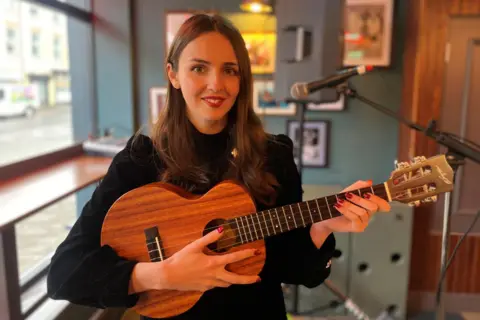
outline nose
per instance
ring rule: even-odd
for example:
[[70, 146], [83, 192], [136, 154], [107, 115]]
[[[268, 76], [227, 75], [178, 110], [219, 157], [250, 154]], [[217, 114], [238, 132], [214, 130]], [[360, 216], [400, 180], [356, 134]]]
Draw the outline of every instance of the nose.
[[208, 79], [207, 88], [211, 90], [216, 92], [221, 91], [224, 89], [224, 81], [222, 73], [220, 71], [210, 72]]

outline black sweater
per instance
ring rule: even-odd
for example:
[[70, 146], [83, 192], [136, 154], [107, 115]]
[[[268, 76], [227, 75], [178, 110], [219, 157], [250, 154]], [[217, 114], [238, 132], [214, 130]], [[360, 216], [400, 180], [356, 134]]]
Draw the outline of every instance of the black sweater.
[[[52, 259], [47, 282], [49, 296], [53, 299], [67, 300], [73, 303], [99, 308], [118, 307], [130, 307], [136, 304], [138, 294], [128, 295], [129, 280], [136, 261], [128, 261], [117, 255], [110, 246], [100, 246], [100, 236], [103, 220], [110, 206], [123, 194], [133, 189], [158, 180], [162, 162], [154, 150], [152, 142], [148, 137], [142, 135], [136, 143], [132, 144], [132, 138], [128, 142], [127, 147], [115, 156], [106, 175], [96, 188], [91, 198], [84, 207], [80, 216], [66, 238], [57, 249]], [[265, 239], [266, 251], [266, 262], [260, 274], [262, 281], [251, 285], [233, 285], [228, 288], [217, 288], [207, 291], [192, 309], [174, 319], [286, 319], [286, 314], [281, 283], [303, 285], [310, 288], [320, 285], [330, 274], [330, 268], [328, 262], [331, 258], [335, 247], [335, 237], [331, 234], [319, 250], [315, 247], [309, 234], [309, 226], [307, 226]], [[273, 135], [279, 143], [268, 142], [268, 156], [266, 168], [275, 175], [280, 185], [276, 207], [302, 201], [302, 192], [300, 178], [293, 157], [293, 143], [286, 135]], [[207, 135], [193, 129], [195, 146], [212, 169], [213, 185], [218, 183], [230, 152], [226, 130], [218, 134]], [[269, 208], [256, 200], [257, 211]]]

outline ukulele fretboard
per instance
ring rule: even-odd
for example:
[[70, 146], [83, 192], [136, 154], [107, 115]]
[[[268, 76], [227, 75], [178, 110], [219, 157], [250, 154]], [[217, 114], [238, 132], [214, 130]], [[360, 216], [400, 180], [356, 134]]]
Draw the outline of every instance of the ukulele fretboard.
[[[341, 216], [341, 214], [334, 206], [339, 200], [348, 201], [345, 192], [338, 194], [297, 203], [257, 212], [252, 214], [237, 217], [228, 221], [229, 226], [236, 231], [238, 245], [247, 243], [262, 239], [302, 227], [305, 227], [317, 222]], [[368, 193], [373, 194], [388, 201], [384, 184], [380, 184], [374, 186], [349, 191], [352, 193], [361, 197]]]

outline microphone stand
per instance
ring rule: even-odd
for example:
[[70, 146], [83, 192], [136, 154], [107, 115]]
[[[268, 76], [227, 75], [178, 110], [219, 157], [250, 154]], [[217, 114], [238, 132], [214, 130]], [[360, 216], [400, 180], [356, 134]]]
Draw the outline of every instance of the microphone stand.
[[[324, 103], [330, 103], [334, 101], [321, 101], [298, 99], [294, 99], [288, 98], [284, 100], [287, 103], [295, 103], [298, 109], [299, 134], [298, 143], [298, 152], [297, 169], [299, 173], [300, 177], [300, 183], [303, 184], [303, 179], [302, 175], [303, 171], [303, 160], [304, 138], [304, 134], [305, 112], [309, 103], [315, 103], [313, 104]], [[293, 307], [291, 312], [295, 315], [299, 315], [299, 289], [298, 285], [292, 285]], [[347, 301], [347, 298], [338, 291], [333, 285], [330, 281], [326, 280], [323, 284], [335, 295], [344, 297], [343, 302]], [[348, 299], [349, 303], [347, 307], [355, 308], [355, 314], [358, 314], [357, 319], [368, 319], [368, 317], [355, 305]], [[337, 99], [341, 96], [337, 93]]]
[[[314, 101], [304, 100], [300, 100], [287, 98], [285, 101], [287, 103], [295, 103], [299, 110], [298, 115], [299, 128], [298, 149], [298, 154], [297, 169], [299, 173], [300, 177], [300, 182], [302, 186], [303, 158], [304, 134], [305, 111], [309, 103]], [[299, 294], [299, 289], [298, 285], [293, 285], [292, 291], [293, 299], [293, 309], [292, 314], [298, 314]], [[294, 147], [295, 150], [295, 144]]]
[[[436, 120], [430, 120], [427, 129], [413, 122], [398, 115], [393, 111], [360, 95], [346, 83], [342, 83], [336, 87], [338, 93], [343, 93], [346, 97], [355, 98], [392, 117], [412, 129], [423, 133], [447, 148], [446, 157], [447, 161], [451, 166], [454, 172], [454, 177], [452, 182], [454, 185], [459, 167], [465, 163], [465, 158], [471, 159], [480, 165], [480, 147], [472, 142], [462, 141], [464, 139], [457, 137], [453, 134], [436, 130]], [[449, 244], [450, 226], [450, 219], [452, 212], [452, 204], [451, 199], [452, 191], [445, 194], [444, 203], [441, 260], [440, 278], [444, 274], [447, 261], [447, 253]], [[443, 290], [444, 277], [439, 279], [438, 290], [436, 300], [436, 320], [444, 320], [445, 316]]]

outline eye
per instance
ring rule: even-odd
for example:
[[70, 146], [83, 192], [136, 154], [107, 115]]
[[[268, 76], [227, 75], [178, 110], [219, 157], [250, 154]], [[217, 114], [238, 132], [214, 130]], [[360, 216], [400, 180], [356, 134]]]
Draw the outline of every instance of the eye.
[[238, 75], [238, 71], [236, 69], [232, 68], [226, 68], [225, 71], [226, 74], [229, 75], [236, 76]]
[[205, 67], [201, 65], [198, 65], [194, 66], [190, 69], [194, 72], [201, 73], [205, 71]]

